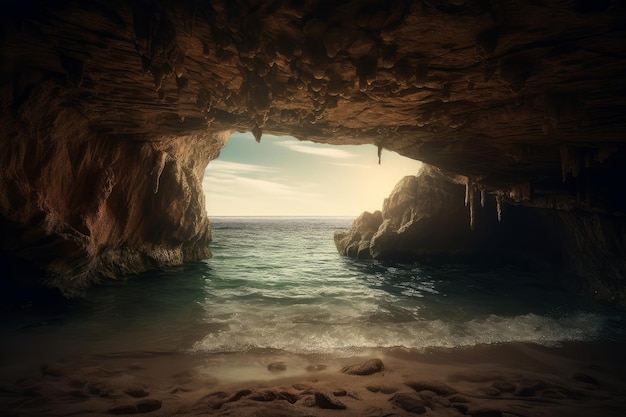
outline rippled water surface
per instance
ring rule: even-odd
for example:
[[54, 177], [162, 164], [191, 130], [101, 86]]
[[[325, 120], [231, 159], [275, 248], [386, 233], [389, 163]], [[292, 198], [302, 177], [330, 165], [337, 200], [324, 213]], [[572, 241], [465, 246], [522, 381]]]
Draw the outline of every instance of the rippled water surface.
[[363, 348], [400, 346], [411, 348], [467, 346], [517, 341], [554, 345], [567, 341], [598, 341], [623, 339], [623, 315], [621, 311], [563, 291], [549, 275], [507, 266], [487, 267], [460, 265], [399, 264], [347, 259], [338, 255], [333, 242], [333, 230], [351, 225], [349, 218], [217, 218], [212, 220], [213, 236], [213, 259], [165, 271], [148, 273], [123, 279], [92, 289], [85, 299], [73, 301], [53, 310], [3, 313], [0, 324], [4, 342], [1, 348], [3, 366], [8, 367], [25, 357], [45, 360], [76, 354], [127, 351], [181, 351], [195, 353], [248, 351], [254, 349], [268, 349], [299, 353], [349, 354]]

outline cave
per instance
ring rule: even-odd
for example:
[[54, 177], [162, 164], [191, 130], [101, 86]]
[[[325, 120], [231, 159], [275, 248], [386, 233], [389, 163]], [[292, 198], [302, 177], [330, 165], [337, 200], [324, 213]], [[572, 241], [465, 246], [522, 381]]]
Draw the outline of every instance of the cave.
[[[626, 175], [626, 32], [626, 6], [621, 1], [559, 0], [397, 0], [149, 1], [27, 0], [2, 6], [0, 33], [0, 285], [4, 305], [15, 307], [26, 300], [78, 297], [96, 284], [145, 271], [166, 270], [210, 257], [211, 228], [201, 181], [209, 161], [217, 159], [231, 132], [251, 132], [261, 144], [265, 135], [292, 135], [300, 140], [337, 145], [366, 144], [419, 161], [426, 166], [419, 175], [401, 180], [378, 212], [362, 214], [351, 228], [334, 234], [338, 252], [349, 257], [378, 260], [489, 259], [508, 257], [550, 269], [573, 291], [618, 306], [626, 306], [626, 199], [622, 182]], [[333, 408], [333, 400], [316, 393], [317, 402]], [[592, 377], [578, 377], [590, 386], [598, 386]]]

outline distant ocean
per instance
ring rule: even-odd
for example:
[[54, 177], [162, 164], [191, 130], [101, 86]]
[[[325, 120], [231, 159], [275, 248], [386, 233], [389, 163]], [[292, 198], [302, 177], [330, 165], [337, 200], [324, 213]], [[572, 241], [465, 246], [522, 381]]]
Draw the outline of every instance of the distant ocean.
[[353, 355], [364, 349], [396, 347], [415, 348], [448, 348], [512, 342], [528, 342], [551, 346], [573, 341], [584, 342], [624, 341], [625, 316], [623, 311], [562, 290], [547, 274], [527, 271], [519, 267], [452, 264], [394, 263], [356, 260], [338, 256], [333, 241], [334, 229], [350, 227], [351, 218], [212, 218], [213, 258], [164, 271], [146, 273], [113, 281], [89, 290], [86, 298], [74, 300], [53, 308], [0, 313], [0, 371], [76, 355], [137, 351], [173, 351], [194, 354], [277, 351], [298, 354]]

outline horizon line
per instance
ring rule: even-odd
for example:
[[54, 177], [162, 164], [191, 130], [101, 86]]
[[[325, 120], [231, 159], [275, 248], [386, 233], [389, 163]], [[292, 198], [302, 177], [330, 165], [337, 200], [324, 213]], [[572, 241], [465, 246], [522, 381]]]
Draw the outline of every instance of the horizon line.
[[208, 215], [209, 219], [217, 217], [252, 217], [256, 218], [263, 217], [307, 217], [311, 218], [330, 217], [358, 217], [358, 215], [343, 215], [339, 214], [335, 215], [282, 215], [279, 214], [275, 215]]

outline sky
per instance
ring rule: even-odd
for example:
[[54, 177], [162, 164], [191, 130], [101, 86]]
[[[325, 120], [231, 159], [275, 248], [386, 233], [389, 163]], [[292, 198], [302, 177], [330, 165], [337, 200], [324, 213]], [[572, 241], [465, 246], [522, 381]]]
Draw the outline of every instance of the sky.
[[261, 143], [255, 141], [252, 134], [248, 133], [233, 133], [219, 157], [208, 165], [203, 181], [208, 216], [357, 216], [364, 211], [381, 210], [383, 202], [398, 181], [406, 175], [416, 175], [422, 163], [388, 151], [382, 151], [382, 164], [378, 165], [377, 147], [370, 145], [327, 145], [298, 140], [290, 136], [263, 135]]

